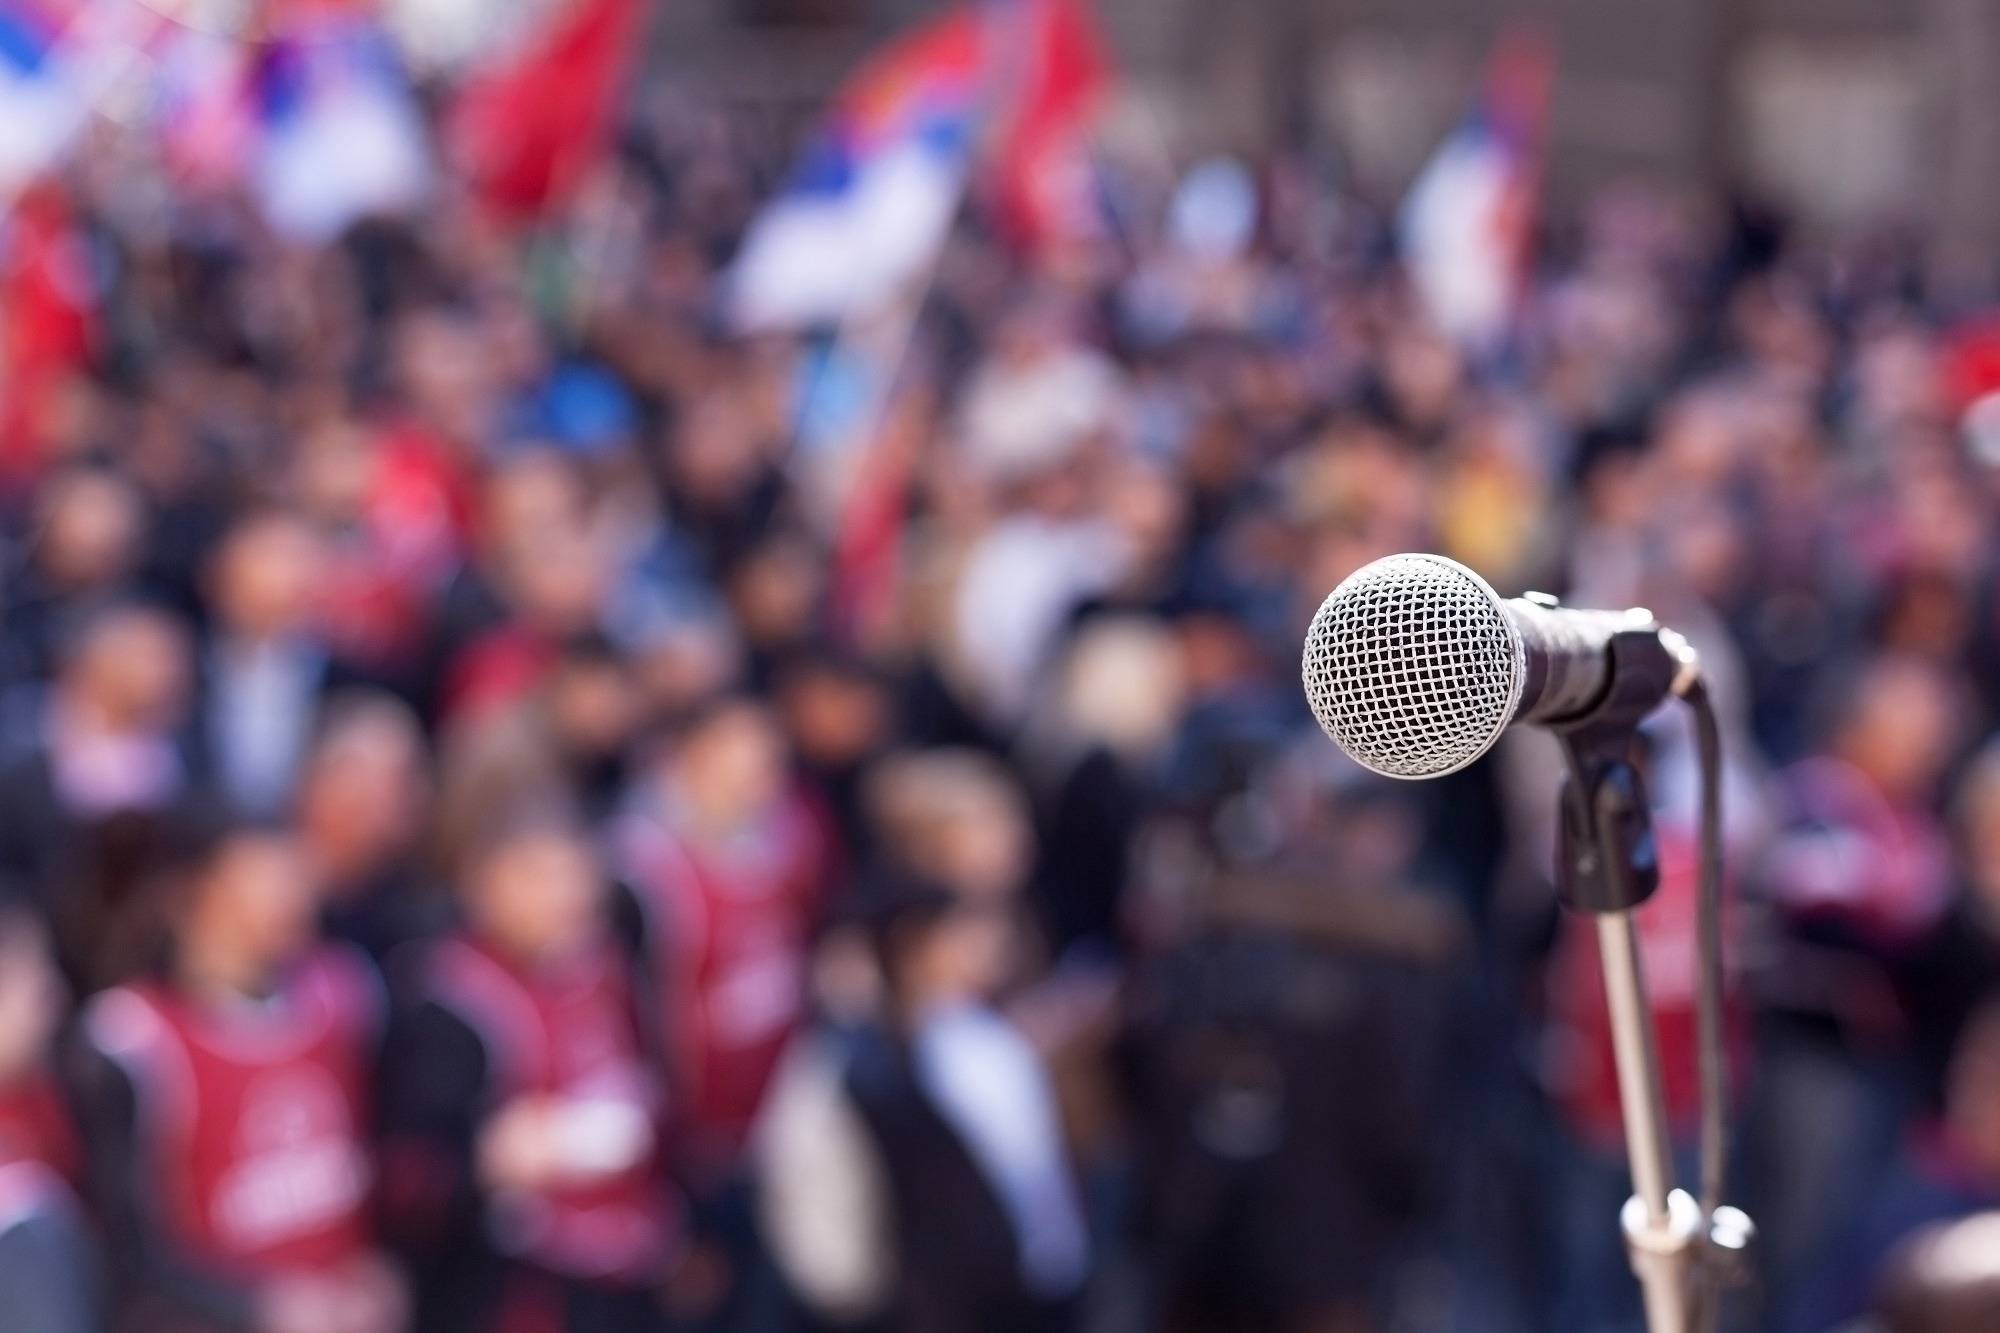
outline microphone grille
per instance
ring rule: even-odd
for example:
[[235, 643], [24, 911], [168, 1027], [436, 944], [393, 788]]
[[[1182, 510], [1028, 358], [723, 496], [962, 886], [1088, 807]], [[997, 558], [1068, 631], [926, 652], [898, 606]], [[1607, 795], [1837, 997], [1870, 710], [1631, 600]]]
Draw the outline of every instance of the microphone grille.
[[1302, 677], [1308, 700], [1323, 730], [1364, 767], [1392, 778], [1423, 778], [1455, 772], [1485, 753], [1511, 721], [1523, 686], [1525, 648], [1494, 590], [1480, 577], [1455, 561], [1429, 554], [1400, 554], [1374, 561], [1349, 576], [1325, 599], [1312, 621], [1304, 646]]

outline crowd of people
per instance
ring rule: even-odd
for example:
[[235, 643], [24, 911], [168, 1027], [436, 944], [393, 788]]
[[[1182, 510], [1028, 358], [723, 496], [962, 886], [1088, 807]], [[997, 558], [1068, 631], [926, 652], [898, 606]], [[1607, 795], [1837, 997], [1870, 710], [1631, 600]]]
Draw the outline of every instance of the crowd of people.
[[[1512, 592], [1652, 610], [1698, 646], [1725, 724], [1735, 1197], [1762, 1225], [1760, 1278], [1731, 1315], [1743, 1329], [1944, 1328], [1921, 1290], [1931, 1268], [1966, 1277], [1967, 1234], [2000, 1194], [2000, 750], [1983, 739], [2000, 703], [1999, 449], [1979, 428], [1994, 335], [1926, 296], [1897, 243], [1796, 241], [1768, 217], [1620, 186], [1545, 232], [1515, 336], [1474, 353], [1439, 336], [1396, 267], [1390, 227], [1309, 154], [1177, 172], [1146, 158], [1104, 164], [1105, 225], [1028, 257], [1008, 251], [970, 207], [940, 256], [891, 388], [832, 449], [806, 419], [827, 389], [823, 341], [733, 334], [722, 315], [726, 264], [785, 152], [763, 127], [656, 89], [571, 212], [526, 234], [497, 227], [447, 184], [419, 218], [366, 221], [324, 248], [277, 243], [238, 200], [177, 198], [98, 144], [68, 174], [97, 322], [90, 361], [39, 397], [0, 463], [0, 1321], [13, 1330], [472, 1331], [1627, 1330], [1640, 1318], [1615, 1219], [1628, 1187], [1595, 953], [1550, 886], [1554, 751], [1523, 735], [1451, 779], [1398, 785], [1354, 767], [1314, 727], [1297, 679], [1301, 634], [1320, 598], [1363, 562], [1399, 550], [1440, 550]], [[1695, 795], [1690, 731], [1670, 709], [1645, 734], [1663, 883], [1641, 927], [1674, 1122], [1691, 1142]]]

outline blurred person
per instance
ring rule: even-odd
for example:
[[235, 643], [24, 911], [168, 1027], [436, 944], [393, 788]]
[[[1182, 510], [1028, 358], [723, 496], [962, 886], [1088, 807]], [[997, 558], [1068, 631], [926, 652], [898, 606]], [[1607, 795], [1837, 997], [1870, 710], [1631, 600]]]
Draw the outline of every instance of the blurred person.
[[1780, 776], [1785, 801], [1781, 830], [1757, 870], [1756, 883], [1780, 916], [1778, 950], [1751, 978], [1762, 1011], [1760, 1077], [1746, 1140], [1758, 1165], [1757, 1215], [1769, 1241], [1772, 1289], [1780, 1293], [1825, 1259], [1825, 1248], [1864, 1199], [1889, 1157], [1900, 1125], [1922, 1093], [1906, 1013], [1895, 985], [1895, 970], [1936, 931], [1951, 903], [1951, 849], [1932, 811], [1944, 769], [1961, 742], [1956, 722], [1963, 700], [1954, 680], [1919, 660], [1885, 656], [1863, 662], [1836, 697], [1825, 753], [1800, 762]]
[[[1130, 1094], [1135, 1103], [1139, 1181], [1131, 1222], [1163, 1330], [1374, 1330], [1391, 1259], [1431, 1215], [1450, 1136], [1446, 1087], [1445, 981], [1470, 940], [1465, 920], [1448, 898], [1419, 881], [1415, 865], [1422, 825], [1403, 794], [1364, 784], [1346, 792], [1312, 785], [1303, 804], [1285, 798], [1275, 773], [1261, 768], [1201, 803], [1173, 813], [1149, 832], [1179, 849], [1146, 893], [1182, 896], [1177, 912], [1153, 912], [1157, 931], [1129, 998]], [[1499, 1170], [1497, 1152], [1479, 1169]]]
[[989, 753], [967, 748], [940, 748], [892, 755], [878, 764], [869, 776], [866, 798], [885, 864], [972, 900], [1010, 905], [1018, 902], [1033, 870], [1035, 853], [1033, 817], [1019, 784], [1003, 762]]
[[897, 1275], [887, 1326], [903, 1332], [1054, 1329], [1068, 1326], [1090, 1265], [1090, 1243], [1078, 1189], [1068, 1161], [1051, 1075], [1035, 1045], [995, 1004], [1009, 973], [1009, 926], [1003, 903], [973, 899], [919, 882], [893, 891], [898, 900], [879, 908], [874, 932], [889, 1005], [881, 1042], [864, 1045], [849, 1065], [847, 1086], [873, 1136], [887, 1175]]
[[650, 939], [666, 989], [656, 1002], [669, 1033], [690, 1169], [728, 1175], [757, 1108], [772, 1066], [801, 1013], [806, 943], [828, 885], [824, 829], [791, 784], [783, 735], [764, 706], [745, 696], [727, 696], [712, 702], [679, 727], [644, 774], [635, 812], [620, 820], [617, 832], [626, 870], [648, 919]]
[[957, 457], [999, 500], [1000, 514], [968, 548], [952, 595], [947, 676], [988, 723], [1008, 733], [1020, 724], [1063, 622], [1078, 603], [1118, 585], [1132, 560], [1131, 541], [1105, 509], [1099, 454], [1118, 442], [1121, 389], [1101, 354], [1084, 351], [1057, 335], [1055, 312], [1030, 306], [1004, 324], [993, 355], [966, 390]]
[[655, 1330], [662, 1314], [656, 1294], [680, 1256], [680, 1207], [665, 1172], [666, 1092], [644, 1039], [643, 1001], [624, 941], [613, 931], [610, 887], [582, 825], [560, 791], [496, 802], [464, 852], [457, 879], [463, 926], [427, 949], [411, 980], [413, 1005], [398, 1021], [385, 1062], [382, 1115], [390, 1227], [413, 1267], [417, 1326], [427, 1331], [546, 1329], [587, 1333]]
[[1983, 1001], [2000, 992], [2000, 746], [1990, 739], [1957, 776], [1951, 802], [1957, 882], [1948, 914], [1923, 946], [1901, 962], [1897, 970], [1898, 989], [1912, 1021], [1915, 1056], [1920, 1064], [1927, 1104], [1934, 1108], [1941, 1100], [1949, 1058], [1967, 1021]]
[[573, 461], [552, 448], [531, 445], [517, 448], [498, 458], [482, 478], [470, 559], [457, 566], [437, 594], [432, 611], [432, 648], [441, 674], [468, 644], [509, 620], [509, 577], [550, 543], [563, 541], [586, 523], [586, 500], [582, 479]]
[[1059, 671], [1043, 716], [1030, 725], [1025, 766], [1036, 780], [1040, 857], [1032, 883], [1051, 952], [1059, 957], [1074, 947], [1114, 954], [1123, 948], [1123, 898], [1129, 882], [1132, 844], [1180, 719], [1185, 699], [1182, 661], [1172, 634], [1162, 622], [1131, 616], [1093, 618], [1079, 628]]
[[1962, 741], [1957, 724], [1966, 700], [1958, 681], [1920, 659], [1883, 654], [1860, 665], [1840, 697], [1825, 753], [1794, 765], [1784, 776], [1796, 830], [1774, 848], [1763, 869], [1769, 894], [1794, 922], [1808, 931], [1820, 924], [1880, 955], [1889, 955], [1921, 938], [1938, 920], [1949, 903], [1949, 848], [1933, 813], [1943, 773]]
[[182, 732], [191, 677], [189, 635], [181, 622], [161, 611], [134, 603], [97, 608], [74, 627], [38, 714], [31, 747], [0, 767], [0, 868], [34, 898], [54, 929], [65, 970], [87, 990], [112, 979], [128, 959], [129, 909], [147, 848], [156, 842], [166, 812], [192, 787], [194, 770]]
[[407, 1303], [401, 1279], [375, 1245], [370, 1211], [375, 1174], [369, 1143], [373, 1068], [383, 1015], [380, 980], [360, 954], [316, 942], [311, 874], [297, 845], [280, 832], [194, 819], [181, 829], [187, 844], [156, 884], [165, 949], [153, 973], [99, 994], [85, 1010], [77, 1075], [95, 1210], [106, 1231], [125, 1315], [139, 1326], [244, 1329], [267, 1333], [393, 1333], [406, 1327]]
[[470, 476], [471, 463], [494, 442], [501, 388], [495, 355], [498, 339], [477, 312], [437, 306], [410, 311], [399, 320], [393, 336], [393, 368], [403, 419], [391, 428], [390, 448], [415, 462], [423, 458], [441, 480], [449, 479], [461, 486]]
[[897, 705], [886, 679], [859, 660], [832, 651], [802, 653], [779, 667], [775, 679], [775, 704], [798, 766], [838, 835], [844, 862], [853, 867], [873, 862], [878, 851], [864, 805], [867, 774], [896, 738], [899, 724]]
[[736, 688], [744, 676], [745, 653], [733, 620], [711, 604], [687, 608], [648, 627], [643, 638], [629, 647], [628, 655], [640, 693], [642, 717], [658, 725], [697, 711], [705, 702]]
[[596, 632], [609, 569], [601, 536], [579, 525], [549, 533], [536, 545], [511, 552], [500, 583], [508, 615], [499, 622], [469, 641], [445, 664], [438, 700], [439, 714], [448, 724], [478, 717], [521, 699], [546, 679], [566, 640]]
[[58, 1028], [68, 1003], [68, 992], [56, 968], [47, 931], [33, 911], [17, 903], [0, 903], [0, 1308], [7, 1312], [8, 1326], [29, 1333], [89, 1333], [104, 1327], [103, 1280], [95, 1239], [77, 1196], [84, 1170], [80, 1142], [51, 1057]]
[[1534, 455], [1533, 425], [1519, 408], [1495, 403], [1479, 413], [1445, 443], [1440, 457], [1441, 471], [1435, 481], [1437, 525], [1441, 551], [1479, 571], [1499, 587], [1519, 587], [1550, 553], [1542, 548], [1548, 531], [1542, 460]]
[[2000, 1325], [2000, 1213], [1986, 1212], [1957, 1221], [1926, 1226], [1901, 1247], [1882, 1276], [1873, 1306], [1885, 1333], [1970, 1333]]
[[428, 749], [420, 726], [406, 703], [385, 694], [355, 691], [330, 695], [302, 766], [294, 812], [300, 843], [319, 885], [322, 927], [327, 937], [359, 947], [379, 965], [404, 942], [434, 934], [445, 906], [426, 881], [422, 842], [432, 814]]
[[788, 504], [789, 487], [785, 475], [776, 467], [773, 433], [742, 377], [721, 376], [692, 401], [670, 430], [660, 464], [664, 491], [677, 521], [685, 528], [713, 572], [729, 568], [768, 532]]
[[415, 670], [428, 617], [435, 554], [422, 551], [428, 541], [404, 544], [413, 514], [433, 515], [436, 506], [420, 490], [404, 494], [386, 484], [381, 443], [358, 422], [334, 414], [303, 424], [286, 489], [301, 516], [314, 527], [322, 546], [320, 623], [334, 654], [388, 680], [406, 682]]
[[624, 794], [628, 743], [643, 717], [643, 702], [633, 670], [602, 635], [584, 634], [567, 640], [540, 683], [520, 699], [454, 722], [443, 737], [440, 799], [434, 831], [439, 856], [450, 864], [490, 809], [522, 791], [557, 789], [570, 793], [593, 824], [614, 815]]
[[187, 367], [172, 360], [149, 376], [134, 407], [130, 436], [119, 452], [120, 464], [142, 494], [149, 514], [140, 564], [140, 578], [169, 605], [191, 617], [200, 612], [200, 578], [214, 547], [227, 529], [232, 509], [219, 459], [191, 427], [184, 400], [189, 390]]
[[1374, 380], [1363, 391], [1364, 400], [1379, 419], [1425, 451], [1442, 442], [1461, 406], [1467, 368], [1457, 345], [1413, 310], [1390, 310], [1380, 333]]
[[92, 603], [135, 591], [131, 585], [146, 533], [146, 513], [141, 495], [126, 477], [108, 468], [78, 465], [46, 480], [38, 490], [36, 522], [21, 568], [10, 578], [4, 620], [9, 685], [43, 679], [56, 668], [66, 621], [89, 611]]
[[747, 1322], [771, 1317], [783, 1301], [752, 1219], [744, 1153], [779, 1059], [805, 1017], [810, 939], [830, 888], [829, 835], [821, 817], [804, 800], [792, 777], [782, 731], [764, 705], [747, 696], [726, 695], [709, 702], [681, 723], [640, 775], [631, 812], [618, 820], [612, 834], [621, 875], [638, 900], [654, 988], [643, 1001], [664, 1042], [669, 1080], [679, 1108], [674, 1149], [677, 1176], [690, 1190], [702, 1243], [726, 1256], [716, 1318]]
[[1941, 1114], [1914, 1127], [1864, 1210], [1846, 1228], [1842, 1243], [1785, 1319], [1784, 1328], [1802, 1333], [1831, 1329], [1866, 1312], [1871, 1294], [1886, 1278], [1892, 1280], [1897, 1249], [1923, 1227], [2000, 1207], [2000, 995], [1985, 1003], [1964, 1029], [1953, 1052]]
[[209, 623], [201, 661], [200, 729], [215, 788], [247, 816], [269, 819], [288, 809], [325, 693], [350, 682], [350, 675], [330, 651], [316, 624], [319, 583], [327, 556], [313, 528], [291, 513], [272, 509], [240, 516], [225, 536], [209, 568], [206, 595]]
[[724, 584], [733, 619], [743, 639], [752, 681], [767, 686], [782, 657], [807, 647], [818, 637], [825, 594], [826, 556], [811, 539], [801, 532], [774, 532], [744, 553], [728, 572]]

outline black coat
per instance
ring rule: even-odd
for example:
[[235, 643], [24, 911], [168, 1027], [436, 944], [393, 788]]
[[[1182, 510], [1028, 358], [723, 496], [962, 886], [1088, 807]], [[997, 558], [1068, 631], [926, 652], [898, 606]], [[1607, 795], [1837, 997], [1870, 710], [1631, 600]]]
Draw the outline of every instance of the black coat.
[[1053, 1333], [1067, 1325], [1065, 1306], [1036, 1297], [1023, 1283], [1019, 1251], [1009, 1219], [963, 1142], [919, 1086], [903, 1049], [876, 1033], [858, 1039], [848, 1068], [847, 1089], [878, 1146], [887, 1176], [895, 1223], [897, 1286], [888, 1325], [896, 1333]]

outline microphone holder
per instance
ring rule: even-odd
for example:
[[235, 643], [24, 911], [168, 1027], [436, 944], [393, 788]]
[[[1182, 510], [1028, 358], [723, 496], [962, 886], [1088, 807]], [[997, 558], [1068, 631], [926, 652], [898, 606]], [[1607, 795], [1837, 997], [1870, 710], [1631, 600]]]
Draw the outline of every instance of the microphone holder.
[[[1640, 1283], [1649, 1333], [1705, 1333], [1715, 1327], [1721, 1288], [1742, 1281], [1755, 1228], [1745, 1214], [1720, 1202], [1726, 1155], [1726, 1096], [1721, 1011], [1719, 734], [1695, 653], [1681, 636], [1635, 611], [1630, 628], [1612, 636], [1610, 687], [1583, 713], [1547, 724], [1558, 740], [1566, 770], [1560, 803], [1557, 890], [1565, 906], [1595, 918], [1634, 1193], [1619, 1213], [1630, 1261]], [[1658, 888], [1659, 868], [1647, 793], [1631, 755], [1640, 722], [1671, 694], [1682, 698], [1695, 712], [1702, 773], [1702, 855], [1698, 1002], [1703, 1091], [1702, 1198], [1675, 1187], [1659, 1060], [1632, 912]]]

